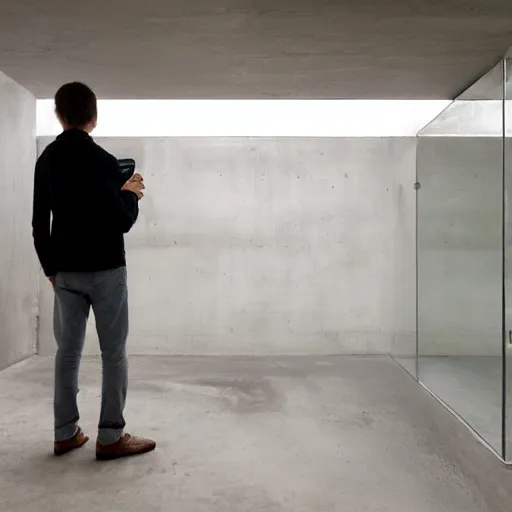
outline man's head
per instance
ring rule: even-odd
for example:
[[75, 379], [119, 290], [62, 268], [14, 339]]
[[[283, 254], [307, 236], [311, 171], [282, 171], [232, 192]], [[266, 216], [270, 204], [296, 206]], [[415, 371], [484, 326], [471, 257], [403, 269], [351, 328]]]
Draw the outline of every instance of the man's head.
[[87, 85], [77, 82], [73, 82], [62, 86], [55, 95], [55, 104], [56, 114], [64, 130], [75, 128], [80, 129], [89, 133], [96, 127], [97, 117], [97, 100], [93, 91]]

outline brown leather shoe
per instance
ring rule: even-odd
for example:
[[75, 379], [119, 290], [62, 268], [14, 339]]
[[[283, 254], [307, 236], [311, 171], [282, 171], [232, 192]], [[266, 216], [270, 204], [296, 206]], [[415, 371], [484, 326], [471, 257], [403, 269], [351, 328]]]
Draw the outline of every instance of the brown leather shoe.
[[125, 434], [120, 440], [113, 444], [107, 445], [102, 445], [97, 442], [96, 451], [96, 456], [97, 460], [112, 460], [147, 453], [154, 450], [156, 448], [156, 444], [154, 441], [142, 438], [134, 437], [129, 434]]
[[69, 453], [69, 452], [82, 447], [90, 439], [86, 436], [85, 436], [81, 429], [78, 427], [76, 434], [68, 440], [54, 443], [54, 452], [55, 456], [60, 456]]

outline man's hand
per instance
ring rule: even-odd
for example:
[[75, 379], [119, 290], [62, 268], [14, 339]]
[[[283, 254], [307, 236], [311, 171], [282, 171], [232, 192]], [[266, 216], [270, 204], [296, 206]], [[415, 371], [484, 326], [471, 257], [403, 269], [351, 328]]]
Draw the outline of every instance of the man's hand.
[[122, 190], [130, 191], [134, 192], [137, 196], [139, 200], [143, 198], [144, 195], [142, 191], [145, 187], [143, 181], [143, 177], [138, 173], [136, 173], [125, 183], [121, 189]]
[[55, 287], [56, 281], [56, 276], [52, 276], [48, 278], [50, 279], [49, 280], [53, 287]]

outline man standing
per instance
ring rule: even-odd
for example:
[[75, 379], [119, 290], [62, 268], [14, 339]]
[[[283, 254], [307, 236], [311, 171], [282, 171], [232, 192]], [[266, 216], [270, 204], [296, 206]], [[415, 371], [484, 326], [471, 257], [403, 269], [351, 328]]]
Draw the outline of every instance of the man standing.
[[33, 212], [33, 233], [35, 248], [44, 271], [54, 287], [54, 332], [58, 347], [55, 366], [55, 394], [54, 398], [55, 432], [54, 454], [61, 455], [83, 446], [88, 440], [78, 425], [79, 415], [77, 404], [78, 375], [88, 316], [92, 306], [101, 349], [103, 370], [101, 412], [95, 457], [102, 461], [154, 451], [156, 442], [124, 434], [125, 421], [123, 417], [127, 388], [127, 367], [126, 344], [128, 328], [127, 276], [123, 234], [129, 231], [138, 217], [138, 202], [143, 196], [144, 182], [138, 174], [123, 184], [116, 158], [99, 147], [88, 134], [97, 126], [97, 103], [95, 93], [84, 84], [74, 82], [61, 87], [55, 97], [56, 114], [64, 130], [36, 161]]

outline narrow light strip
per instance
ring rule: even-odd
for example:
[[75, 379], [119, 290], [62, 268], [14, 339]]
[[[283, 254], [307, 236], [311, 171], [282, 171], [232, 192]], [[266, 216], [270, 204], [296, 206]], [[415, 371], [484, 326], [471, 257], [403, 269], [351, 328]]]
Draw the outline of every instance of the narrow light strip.
[[[447, 101], [398, 100], [189, 100], [100, 100], [98, 126], [94, 133], [95, 136], [133, 137], [384, 137], [415, 136], [421, 128], [438, 115], [451, 102]], [[55, 117], [53, 100], [37, 100], [37, 136], [54, 136], [60, 132], [60, 127]]]

